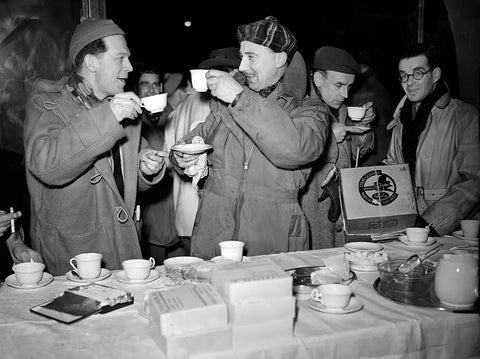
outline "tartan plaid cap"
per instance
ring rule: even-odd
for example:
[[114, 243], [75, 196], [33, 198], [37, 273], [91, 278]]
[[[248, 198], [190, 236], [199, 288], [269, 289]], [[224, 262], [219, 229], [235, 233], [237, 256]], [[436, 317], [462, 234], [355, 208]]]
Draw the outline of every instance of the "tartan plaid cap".
[[249, 41], [259, 45], [271, 48], [275, 52], [285, 52], [290, 59], [295, 52], [298, 46], [296, 38], [287, 28], [280, 24], [276, 18], [272, 16], [269, 16], [264, 19], [248, 24], [244, 24], [237, 27], [237, 38], [239, 42], [244, 41]]

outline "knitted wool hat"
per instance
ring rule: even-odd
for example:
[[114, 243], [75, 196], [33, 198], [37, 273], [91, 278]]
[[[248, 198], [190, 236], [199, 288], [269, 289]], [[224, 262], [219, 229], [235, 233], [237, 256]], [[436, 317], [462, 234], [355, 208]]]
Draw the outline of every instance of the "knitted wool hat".
[[124, 31], [110, 19], [103, 19], [97, 20], [93, 18], [87, 18], [77, 26], [70, 41], [69, 54], [69, 58], [72, 64], [75, 65], [75, 59], [79, 52], [86, 46], [96, 40], [113, 35], [125, 35]]
[[314, 55], [314, 59], [313, 68], [320, 70], [327, 70], [339, 72], [349, 74], [360, 74], [360, 67], [356, 61], [351, 54], [344, 50], [339, 48], [329, 46], [325, 46], [316, 50]]
[[278, 23], [276, 18], [272, 16], [269, 16], [264, 19], [248, 24], [238, 26], [237, 31], [237, 38], [239, 42], [244, 41], [249, 41], [259, 45], [271, 48], [274, 52], [286, 52], [286, 53], [290, 59], [297, 49], [297, 41], [294, 35], [285, 27]]

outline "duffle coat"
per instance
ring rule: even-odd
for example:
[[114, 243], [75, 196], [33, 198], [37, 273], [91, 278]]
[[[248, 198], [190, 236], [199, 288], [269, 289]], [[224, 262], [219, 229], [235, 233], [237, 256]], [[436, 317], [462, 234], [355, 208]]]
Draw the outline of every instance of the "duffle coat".
[[[33, 248], [41, 253], [50, 274], [61, 275], [71, 269], [69, 259], [82, 252], [97, 252], [103, 254], [102, 265], [108, 269], [120, 269], [122, 260], [141, 257], [139, 241], [134, 216], [137, 186], [143, 190], [158, 182], [164, 174], [164, 169], [154, 179], [149, 181], [141, 175], [139, 168], [140, 149], [148, 146], [140, 137], [140, 121], [125, 120], [123, 125], [117, 121], [108, 103], [102, 102], [88, 109], [67, 90], [66, 77], [56, 82], [37, 80], [28, 101], [24, 131], [24, 140], [27, 182], [31, 200], [31, 225], [30, 232]], [[125, 188], [124, 200], [120, 195], [115, 182], [108, 155], [112, 147], [120, 138], [123, 155], [123, 169]]]
[[211, 101], [211, 112], [204, 123], [200, 124], [183, 139], [188, 144], [194, 136], [200, 136], [214, 148], [208, 155], [208, 173], [203, 188], [199, 191], [200, 201], [192, 236], [192, 255], [209, 258], [220, 254], [219, 242], [226, 240], [239, 240], [245, 242], [245, 255], [256, 255], [308, 249], [308, 232], [307, 221], [298, 201], [298, 191], [303, 187], [310, 172], [310, 164], [321, 155], [327, 142], [328, 132], [328, 123], [317, 115], [321, 104], [318, 100], [305, 99], [306, 83], [306, 66], [300, 54], [296, 53], [285, 74], [283, 82], [265, 98], [245, 86], [239, 101], [233, 107], [215, 99]]

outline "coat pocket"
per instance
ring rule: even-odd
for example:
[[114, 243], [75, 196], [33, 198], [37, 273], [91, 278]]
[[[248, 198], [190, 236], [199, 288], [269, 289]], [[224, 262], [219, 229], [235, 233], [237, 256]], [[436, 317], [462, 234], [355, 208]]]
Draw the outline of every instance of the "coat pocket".
[[308, 250], [308, 229], [306, 217], [302, 215], [292, 215], [290, 218], [289, 232], [288, 245], [288, 251], [297, 251]]

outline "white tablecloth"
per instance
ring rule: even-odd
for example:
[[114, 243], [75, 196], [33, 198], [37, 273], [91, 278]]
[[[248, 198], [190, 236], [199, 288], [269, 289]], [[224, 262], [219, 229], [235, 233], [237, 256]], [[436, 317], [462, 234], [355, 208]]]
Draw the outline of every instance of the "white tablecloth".
[[[354, 281], [351, 285], [356, 297], [363, 302], [364, 308], [358, 312], [339, 315], [322, 313], [309, 309], [307, 301], [297, 301], [298, 308], [292, 340], [269, 343], [266, 347], [247, 348], [241, 351], [194, 356], [200, 358], [270, 358], [274, 359], [311, 358], [467, 358], [480, 357], [480, 318], [478, 314], [455, 313], [428, 308], [400, 304], [383, 297], [375, 291], [371, 281], [361, 279]], [[53, 298], [77, 284], [60, 275], [50, 284], [44, 287], [31, 290], [14, 289], [1, 282], [0, 291], [0, 358], [165, 358], [150, 336], [147, 319], [140, 315], [146, 290], [158, 287], [164, 287], [169, 279], [164, 277], [145, 285], [128, 285], [116, 281], [113, 276], [100, 283], [131, 291], [135, 297], [135, 304], [106, 314], [97, 314], [70, 325], [63, 324], [29, 312], [31, 307]], [[320, 265], [322, 258], [342, 253], [343, 247], [305, 252], [285, 253], [267, 256], [286, 269], [310, 265]], [[413, 250], [397, 242], [384, 246], [391, 257], [407, 257]], [[437, 238], [441, 242], [448, 243], [445, 248], [463, 243], [453, 238]]]

